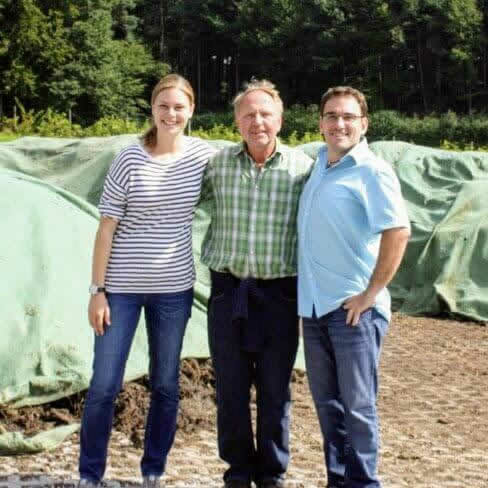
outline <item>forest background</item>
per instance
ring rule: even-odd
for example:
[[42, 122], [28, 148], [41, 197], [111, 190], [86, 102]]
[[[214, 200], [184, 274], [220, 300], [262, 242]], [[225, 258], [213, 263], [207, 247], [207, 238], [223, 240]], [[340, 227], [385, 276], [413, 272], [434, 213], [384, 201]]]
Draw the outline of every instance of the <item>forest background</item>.
[[102, 135], [140, 130], [150, 113], [149, 102], [151, 89], [160, 77], [169, 72], [177, 72], [190, 79], [196, 91], [198, 116], [193, 121], [193, 129], [204, 129], [209, 138], [235, 138], [230, 102], [243, 83], [253, 78], [269, 78], [277, 85], [288, 108], [282, 135], [290, 142], [306, 142], [317, 137], [317, 105], [322, 93], [331, 85], [349, 84], [366, 92], [373, 117], [369, 139], [399, 139], [422, 144], [464, 148], [488, 146], [488, 0], [234, 0], [0, 0], [0, 130], [61, 136]]

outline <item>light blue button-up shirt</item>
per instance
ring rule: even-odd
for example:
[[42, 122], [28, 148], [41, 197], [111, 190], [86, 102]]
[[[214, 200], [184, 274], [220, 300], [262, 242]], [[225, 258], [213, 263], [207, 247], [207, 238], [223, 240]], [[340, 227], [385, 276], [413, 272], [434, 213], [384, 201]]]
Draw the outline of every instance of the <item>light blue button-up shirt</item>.
[[[362, 292], [367, 288], [377, 260], [382, 232], [387, 229], [410, 226], [399, 182], [391, 166], [369, 150], [365, 137], [337, 163], [328, 167], [327, 147], [320, 150], [312, 173], [303, 191], [300, 202], [298, 220], [299, 247], [298, 252], [298, 308], [300, 316], [311, 317], [315, 308], [316, 316], [320, 317], [340, 307], [346, 299]], [[391, 317], [390, 295], [385, 287], [376, 297], [375, 307], [388, 321]]]

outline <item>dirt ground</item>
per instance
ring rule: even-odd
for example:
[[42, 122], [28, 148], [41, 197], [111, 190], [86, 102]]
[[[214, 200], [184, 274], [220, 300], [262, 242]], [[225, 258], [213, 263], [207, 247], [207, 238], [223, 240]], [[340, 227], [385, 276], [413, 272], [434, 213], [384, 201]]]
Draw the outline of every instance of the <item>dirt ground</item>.
[[[382, 357], [379, 401], [382, 446], [379, 473], [385, 488], [488, 488], [488, 327], [478, 324], [448, 320], [409, 317], [395, 314], [385, 344]], [[220, 487], [224, 464], [218, 458], [216, 447], [214, 380], [210, 362], [206, 360], [187, 359], [182, 362], [181, 387], [182, 401], [175, 444], [170, 454], [165, 478], [167, 487]], [[293, 402], [291, 441], [292, 456], [288, 476], [288, 487], [293, 488], [322, 488], [326, 486], [321, 437], [305, 374], [295, 370], [292, 386]], [[117, 402], [115, 424], [110, 447], [106, 479], [138, 483], [144, 417], [148, 402], [146, 379], [126, 385]], [[57, 449], [35, 455], [0, 457], [0, 476], [43, 474], [59, 480], [77, 479], [78, 434], [74, 434]], [[66, 423], [78, 422], [84, 396], [80, 394], [43, 406], [12, 410], [0, 408], [0, 426], [9, 431], [19, 430], [28, 434]]]

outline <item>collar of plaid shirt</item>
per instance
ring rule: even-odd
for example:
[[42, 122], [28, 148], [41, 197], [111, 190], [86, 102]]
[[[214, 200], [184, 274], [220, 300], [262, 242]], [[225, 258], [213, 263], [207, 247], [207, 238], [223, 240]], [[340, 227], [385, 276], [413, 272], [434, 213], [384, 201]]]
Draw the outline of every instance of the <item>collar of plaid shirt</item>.
[[296, 218], [300, 194], [312, 167], [312, 160], [300, 150], [287, 147], [277, 140], [276, 150], [261, 171], [257, 171], [243, 143], [225, 148], [211, 158], [204, 177], [202, 193], [212, 197], [211, 214], [211, 222], [202, 246], [202, 262], [215, 271], [229, 272], [241, 278], [250, 277], [265, 279], [271, 279], [296, 275]]

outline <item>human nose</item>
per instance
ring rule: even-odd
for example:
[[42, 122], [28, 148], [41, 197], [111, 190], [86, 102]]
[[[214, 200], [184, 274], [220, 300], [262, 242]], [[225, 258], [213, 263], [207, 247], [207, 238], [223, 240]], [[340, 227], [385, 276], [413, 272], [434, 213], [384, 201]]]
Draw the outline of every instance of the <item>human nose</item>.
[[258, 125], [261, 123], [262, 123], [263, 119], [262, 115], [260, 113], [256, 113], [253, 118], [253, 122]]

